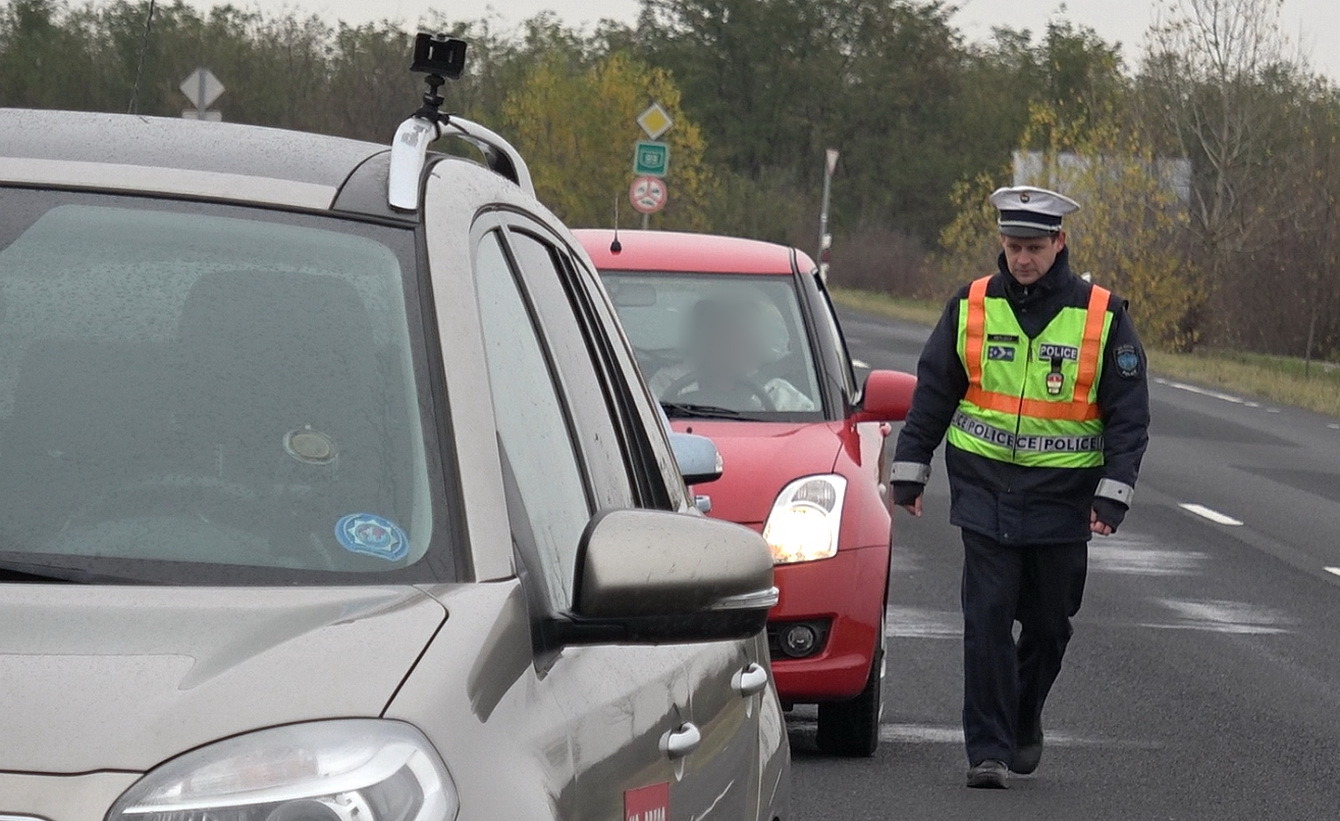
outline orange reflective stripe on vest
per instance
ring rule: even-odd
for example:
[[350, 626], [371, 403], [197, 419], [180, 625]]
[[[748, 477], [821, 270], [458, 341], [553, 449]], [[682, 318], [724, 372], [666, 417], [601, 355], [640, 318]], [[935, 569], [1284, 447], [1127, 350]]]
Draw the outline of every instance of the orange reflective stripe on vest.
[[992, 277], [983, 277], [973, 282], [970, 286], [968, 300], [968, 315], [967, 319], [964, 355], [969, 378], [970, 394], [973, 389], [981, 390], [982, 380], [982, 370], [981, 363], [985, 334], [986, 314], [985, 301], [987, 286]]
[[1098, 374], [1106, 312], [1112, 294], [1100, 286], [1093, 285], [1087, 309], [1085, 328], [1078, 363], [1078, 373], [1074, 385], [1072, 402], [1066, 403], [1027, 399], [1016, 395], [987, 391], [982, 386], [982, 352], [986, 335], [986, 290], [991, 277], [987, 276], [974, 281], [969, 288], [964, 355], [969, 384], [965, 399], [978, 407], [1017, 416], [1062, 421], [1088, 421], [1100, 418], [1101, 412], [1096, 404], [1088, 400]]

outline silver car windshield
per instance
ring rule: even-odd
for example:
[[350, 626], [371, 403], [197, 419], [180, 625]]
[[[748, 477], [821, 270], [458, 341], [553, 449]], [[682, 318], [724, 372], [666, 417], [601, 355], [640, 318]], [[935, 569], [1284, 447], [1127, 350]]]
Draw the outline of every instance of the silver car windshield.
[[649, 385], [671, 416], [714, 416], [771, 420], [808, 421], [822, 418], [822, 400], [812, 352], [793, 277], [785, 275], [682, 274], [630, 272], [605, 272], [602, 276]]
[[150, 200], [0, 189], [0, 490], [7, 524], [0, 536], [0, 559], [37, 566], [85, 567], [133, 580], [223, 582], [296, 582], [402, 573], [421, 564], [435, 540], [434, 490], [416, 364], [421, 335], [407, 310], [417, 289], [414, 231], [245, 208], [168, 203]]

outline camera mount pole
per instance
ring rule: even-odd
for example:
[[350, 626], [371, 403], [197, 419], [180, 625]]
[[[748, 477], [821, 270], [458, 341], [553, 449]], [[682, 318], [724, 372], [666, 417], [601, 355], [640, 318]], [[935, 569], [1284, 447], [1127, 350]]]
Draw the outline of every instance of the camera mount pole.
[[423, 93], [422, 105], [413, 116], [440, 125], [445, 125], [449, 122], [450, 114], [442, 114], [441, 107], [445, 101], [440, 91], [446, 80], [443, 76], [436, 74], [427, 74], [424, 79], [428, 89]]

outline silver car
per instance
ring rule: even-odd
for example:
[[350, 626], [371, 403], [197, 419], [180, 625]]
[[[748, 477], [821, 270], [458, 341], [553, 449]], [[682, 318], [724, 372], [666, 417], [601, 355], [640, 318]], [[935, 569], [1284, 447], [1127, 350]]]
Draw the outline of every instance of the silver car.
[[[5, 513], [0, 556], [0, 818], [57, 821], [415, 821], [529, 819], [785, 819], [788, 749], [762, 631], [775, 592], [768, 549], [754, 533], [698, 515], [679, 468], [699, 482], [719, 470], [710, 444], [680, 465], [589, 261], [563, 226], [535, 201], [524, 162], [496, 135], [467, 121], [420, 115], [405, 123], [392, 147], [244, 126], [86, 113], [0, 110], [0, 485]], [[440, 134], [484, 146], [487, 164], [424, 151]]]

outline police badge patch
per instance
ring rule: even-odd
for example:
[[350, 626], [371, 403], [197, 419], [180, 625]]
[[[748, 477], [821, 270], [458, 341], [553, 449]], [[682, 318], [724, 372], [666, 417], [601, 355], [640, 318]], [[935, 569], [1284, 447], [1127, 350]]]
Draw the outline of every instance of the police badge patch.
[[1134, 378], [1140, 374], [1142, 363], [1139, 353], [1134, 345], [1121, 345], [1114, 352], [1114, 359], [1119, 375], [1125, 378]]
[[340, 546], [351, 552], [397, 562], [407, 556], [409, 548], [408, 537], [401, 528], [386, 518], [374, 514], [358, 513], [342, 517], [335, 526], [335, 534]]
[[1014, 361], [1015, 357], [1015, 349], [1007, 346], [992, 345], [987, 348], [988, 361]]

